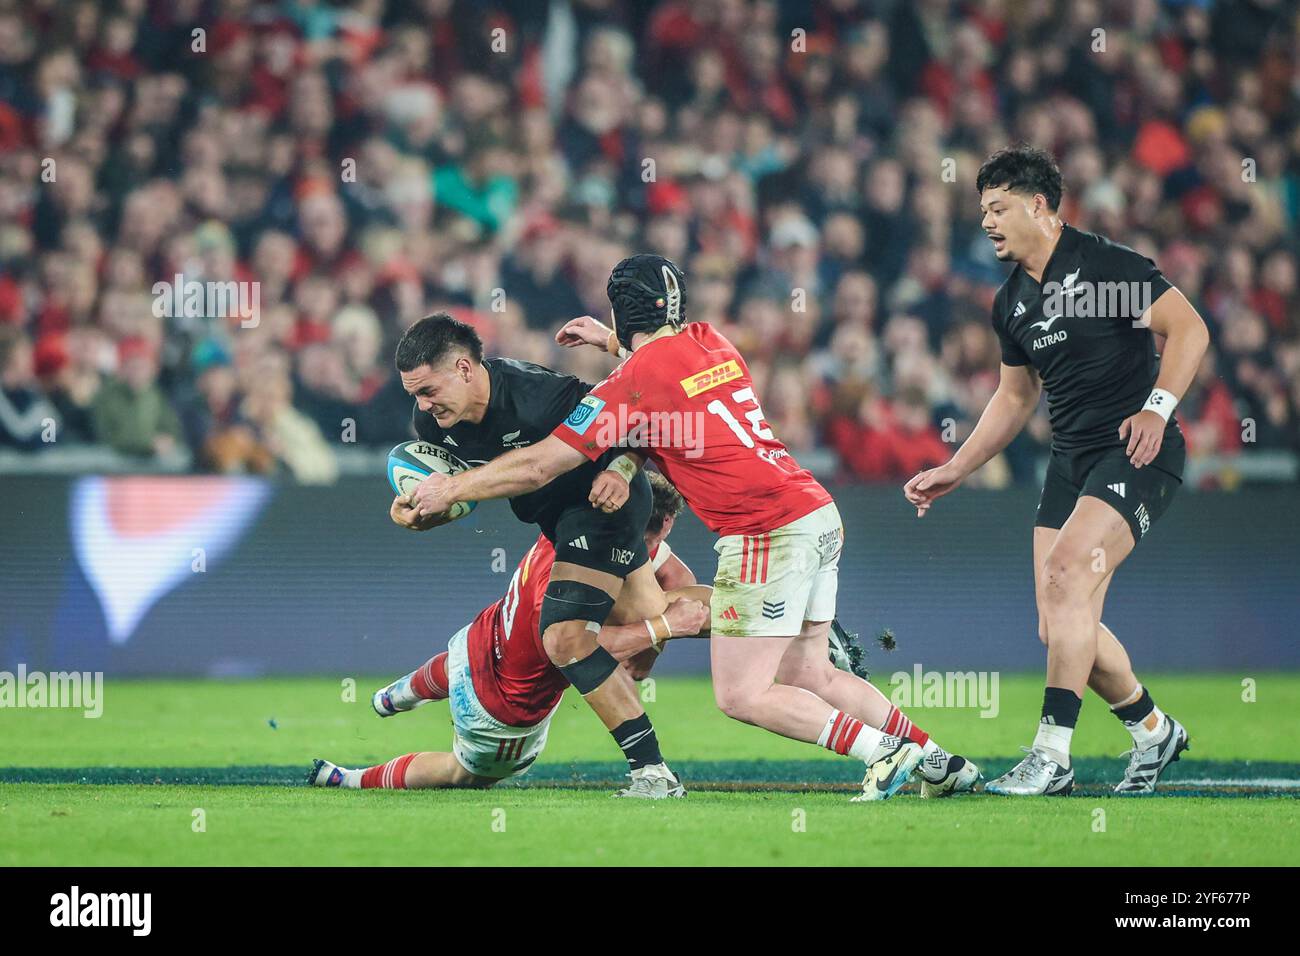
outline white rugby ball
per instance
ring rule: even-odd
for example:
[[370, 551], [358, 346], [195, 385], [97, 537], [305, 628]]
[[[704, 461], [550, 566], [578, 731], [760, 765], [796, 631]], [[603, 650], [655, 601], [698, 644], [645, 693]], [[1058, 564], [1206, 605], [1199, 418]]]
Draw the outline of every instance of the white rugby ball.
[[[387, 473], [390, 484], [396, 494], [400, 496], [407, 495], [414, 491], [417, 485], [432, 473], [455, 474], [467, 470], [468, 466], [442, 446], [422, 440], [401, 443], [390, 451], [387, 461]], [[456, 520], [470, 513], [476, 506], [477, 502], [456, 502], [447, 514], [448, 520]]]

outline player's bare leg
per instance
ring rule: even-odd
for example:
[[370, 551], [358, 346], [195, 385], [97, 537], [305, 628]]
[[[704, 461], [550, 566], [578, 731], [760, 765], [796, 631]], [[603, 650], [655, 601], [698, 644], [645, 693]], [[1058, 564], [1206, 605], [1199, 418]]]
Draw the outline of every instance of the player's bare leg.
[[1073, 784], [1069, 747], [1085, 688], [1095, 684], [1103, 697], [1123, 695], [1107, 701], [1134, 734], [1135, 752], [1121, 787], [1152, 789], [1160, 771], [1186, 746], [1185, 730], [1159, 713], [1148, 693], [1142, 692], [1121, 644], [1099, 619], [1111, 576], [1134, 547], [1133, 534], [1124, 518], [1103, 500], [1084, 495], [1060, 531], [1049, 535], [1050, 529], [1035, 529], [1036, 589], [1040, 615], [1040, 636], [1048, 646], [1047, 683], [1039, 729], [1029, 755], [1014, 769], [988, 786], [989, 791], [1022, 795], [1068, 793]]
[[[1097, 626], [1097, 648], [1093, 668], [1088, 679], [1088, 687], [1103, 699], [1129, 732], [1133, 740], [1128, 768], [1116, 792], [1153, 793], [1160, 773], [1189, 747], [1187, 732], [1177, 720], [1161, 711], [1134, 672], [1128, 653], [1115, 635], [1102, 621], [1105, 597], [1114, 572], [1112, 567], [1093, 596], [1093, 611]], [[1041, 595], [1041, 585], [1046, 558], [1059, 533], [1058, 529], [1034, 528], [1034, 549], [1036, 593]], [[1047, 622], [1040, 612], [1039, 637], [1047, 644]]]
[[710, 638], [714, 696], [721, 710], [734, 719], [862, 760], [868, 769], [861, 799], [878, 800], [887, 798], [903, 786], [924, 755], [919, 745], [881, 732], [803, 688], [775, 682], [776, 675], [793, 637], [752, 637], [724, 636], [715, 634]]
[[683, 796], [685, 791], [663, 761], [655, 731], [644, 709], [631, 676], [596, 640], [600, 629], [624, 586], [623, 580], [614, 575], [558, 560], [553, 566], [543, 609], [543, 645], [550, 659], [583, 696], [627, 757], [633, 784], [619, 795], [652, 798]]
[[804, 622], [800, 635], [790, 641], [779, 663], [776, 675], [777, 682], [810, 691], [832, 706], [887, 734], [910, 740], [922, 747], [925, 757], [917, 769], [922, 781], [922, 795], [929, 797], [945, 796], [972, 790], [980, 778], [978, 767], [966, 758], [948, 753], [888, 700], [882, 692], [868, 681], [852, 673], [838, 669], [831, 663], [828, 654], [830, 622]]
[[451, 752], [420, 752], [397, 757], [383, 764], [361, 769], [346, 769], [317, 758], [308, 774], [307, 781], [314, 786], [350, 789], [418, 789], [443, 788], [487, 788], [498, 782], [494, 778], [478, 776], [465, 769]]

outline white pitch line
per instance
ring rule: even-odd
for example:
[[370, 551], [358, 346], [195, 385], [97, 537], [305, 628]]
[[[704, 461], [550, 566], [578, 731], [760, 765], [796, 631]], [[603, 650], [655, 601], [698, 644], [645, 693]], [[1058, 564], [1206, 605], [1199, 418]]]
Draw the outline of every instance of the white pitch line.
[[1231, 786], [1270, 789], [1300, 789], [1300, 780], [1296, 779], [1274, 778], [1254, 778], [1244, 779], [1222, 778], [1203, 778], [1187, 779], [1167, 780], [1165, 785], [1186, 786]]

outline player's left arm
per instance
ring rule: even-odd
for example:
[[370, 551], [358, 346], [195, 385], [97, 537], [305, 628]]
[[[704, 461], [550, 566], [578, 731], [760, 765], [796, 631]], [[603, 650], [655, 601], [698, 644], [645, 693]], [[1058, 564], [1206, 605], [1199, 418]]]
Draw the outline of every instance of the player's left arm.
[[1160, 451], [1167, 421], [1193, 381], [1209, 343], [1209, 333], [1204, 321], [1191, 304], [1177, 288], [1170, 287], [1152, 304], [1141, 321], [1155, 333], [1165, 338], [1165, 344], [1162, 350], [1160, 372], [1151, 394], [1142, 410], [1124, 420], [1119, 429], [1120, 438], [1128, 440], [1126, 452], [1134, 466], [1139, 468], [1151, 463]]
[[587, 459], [582, 453], [552, 435], [535, 444], [512, 450], [485, 464], [450, 476], [435, 473], [424, 479], [411, 495], [412, 503], [417, 506], [421, 514], [442, 514], [457, 502], [489, 500], [520, 495], [536, 490], [561, 475], [584, 463]]

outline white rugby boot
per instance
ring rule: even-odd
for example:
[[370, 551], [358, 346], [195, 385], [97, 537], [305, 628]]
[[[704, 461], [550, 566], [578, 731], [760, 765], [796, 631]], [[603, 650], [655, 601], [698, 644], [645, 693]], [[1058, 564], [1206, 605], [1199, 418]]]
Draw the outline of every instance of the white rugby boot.
[[685, 788], [675, 774], [667, 767], [666, 763], [648, 765], [629, 772], [630, 785], [612, 794], [616, 797], [638, 799], [652, 799], [681, 798], [686, 795]]

